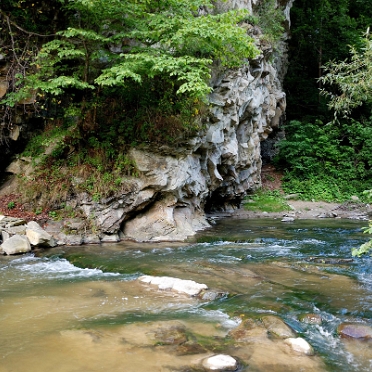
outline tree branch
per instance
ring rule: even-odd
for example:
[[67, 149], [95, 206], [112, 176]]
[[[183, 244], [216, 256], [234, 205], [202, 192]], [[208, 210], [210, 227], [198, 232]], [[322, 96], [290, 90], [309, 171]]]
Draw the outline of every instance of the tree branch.
[[9, 16], [3, 11], [0, 8], [0, 14], [4, 16], [7, 22], [11, 24], [18, 29], [23, 32], [29, 35], [30, 36], [46, 37], [50, 37], [57, 36], [57, 34], [51, 34], [45, 35], [33, 32], [28, 31], [24, 29], [11, 20]]

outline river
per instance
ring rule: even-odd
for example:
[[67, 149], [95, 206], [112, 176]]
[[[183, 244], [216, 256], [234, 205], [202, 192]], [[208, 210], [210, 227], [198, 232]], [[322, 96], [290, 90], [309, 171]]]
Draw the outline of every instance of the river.
[[[141, 372], [204, 371], [200, 362], [208, 356], [219, 353], [233, 355], [239, 362], [239, 371], [372, 371], [372, 342], [341, 338], [336, 331], [339, 323], [355, 322], [372, 326], [372, 272], [371, 257], [351, 259], [351, 250], [369, 238], [360, 231], [367, 222], [347, 220], [299, 220], [289, 223], [271, 219], [249, 220], [221, 219], [212, 228], [201, 232], [189, 242], [148, 244], [129, 242], [39, 250], [24, 256], [0, 256], [0, 372], [21, 371], [35, 372], [110, 371]], [[170, 276], [205, 283], [218, 297], [203, 300], [157, 289], [139, 282], [137, 277], [143, 275]], [[279, 317], [314, 348], [315, 356], [299, 355], [288, 350], [280, 340], [262, 331], [261, 319], [269, 314]], [[242, 340], [233, 332], [244, 324], [256, 325], [249, 328], [250, 338]], [[304, 321], [306, 314], [315, 314], [322, 320], [315, 324]]]

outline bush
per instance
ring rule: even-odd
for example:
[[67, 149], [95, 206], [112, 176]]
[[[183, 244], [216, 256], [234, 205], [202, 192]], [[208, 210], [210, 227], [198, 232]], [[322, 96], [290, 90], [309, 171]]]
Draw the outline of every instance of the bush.
[[279, 154], [275, 160], [277, 166], [284, 168], [286, 172], [284, 179], [283, 189], [289, 193], [300, 193], [304, 199], [312, 199], [328, 201], [341, 201], [348, 200], [351, 195], [357, 195], [363, 198], [363, 191], [370, 188], [369, 180], [371, 176], [372, 162], [370, 155], [372, 151], [372, 119], [360, 121], [350, 120], [341, 123], [331, 123], [325, 124], [317, 119], [314, 123], [308, 122], [291, 121], [285, 128], [286, 132], [286, 139], [279, 143]]

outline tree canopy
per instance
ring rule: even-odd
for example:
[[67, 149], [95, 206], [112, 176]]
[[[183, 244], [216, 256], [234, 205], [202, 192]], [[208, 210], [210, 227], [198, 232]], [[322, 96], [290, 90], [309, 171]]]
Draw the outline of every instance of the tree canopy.
[[[127, 1], [111, 0], [62, 0], [62, 6], [69, 15], [69, 23], [67, 28], [56, 32], [54, 40], [44, 43], [35, 60], [33, 74], [28, 74], [25, 81], [27, 89], [37, 89], [53, 95], [61, 94], [70, 88], [85, 90], [117, 86], [124, 87], [132, 82], [141, 84], [145, 79], [164, 78], [173, 81], [177, 93], [195, 97], [204, 97], [211, 89], [208, 82], [213, 61], [217, 61], [226, 68], [237, 67], [243, 63], [243, 59], [255, 57], [258, 53], [253, 41], [238, 24], [249, 16], [247, 11], [229, 11], [218, 15], [215, 11], [212, 1], [188, 0], [131, 0]], [[9, 95], [4, 101], [9, 104], [15, 104], [16, 98]]]

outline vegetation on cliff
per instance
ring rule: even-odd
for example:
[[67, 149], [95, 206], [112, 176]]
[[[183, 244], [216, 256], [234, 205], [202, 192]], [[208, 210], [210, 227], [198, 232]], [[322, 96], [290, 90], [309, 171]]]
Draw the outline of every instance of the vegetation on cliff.
[[288, 105], [287, 110], [286, 139], [280, 145], [280, 153], [277, 159], [277, 164], [286, 170], [283, 188], [290, 193], [300, 193], [304, 199], [335, 201], [349, 200], [352, 195], [358, 195], [361, 199], [368, 200], [367, 195], [364, 191], [371, 188], [372, 162], [370, 155], [372, 149], [371, 82], [371, 40], [366, 30], [372, 23], [372, 6], [364, 1], [336, 0], [317, 1], [296, 0], [291, 12], [292, 28], [292, 38], [290, 42], [290, 65], [285, 84]]
[[[60, 203], [71, 193], [85, 191], [97, 199], [125, 186], [124, 178], [136, 174], [135, 165], [127, 155], [130, 146], [171, 144], [173, 148], [181, 145], [187, 137], [199, 131], [203, 125], [202, 118], [206, 111], [206, 96], [211, 90], [210, 81], [212, 66], [221, 70], [241, 66], [245, 59], [254, 58], [259, 52], [245, 25], [259, 21], [243, 10], [219, 11], [212, 1], [186, 0], [136, 1], [99, 0], [53, 1], [49, 3], [41, 0], [31, 3], [15, 0], [7, 0], [1, 6], [1, 24], [7, 31], [1, 51], [11, 62], [9, 75], [10, 87], [1, 103], [5, 108], [4, 123], [11, 127], [17, 105], [27, 99], [33, 103], [28, 108], [29, 113], [41, 119], [46, 125], [28, 144], [23, 154], [37, 161], [38, 171], [31, 179], [25, 178], [31, 199], [43, 196], [48, 203]], [[49, 18], [53, 19], [48, 29]]]

